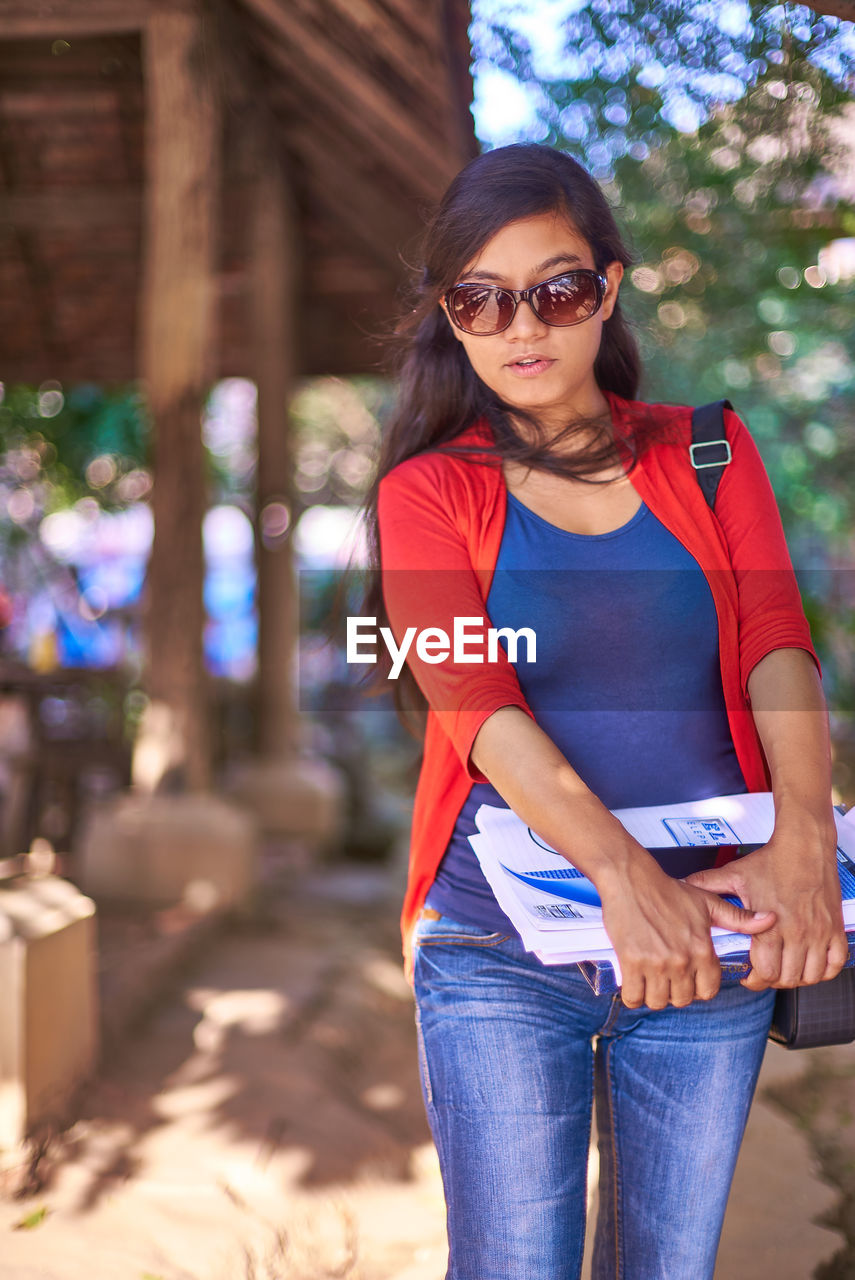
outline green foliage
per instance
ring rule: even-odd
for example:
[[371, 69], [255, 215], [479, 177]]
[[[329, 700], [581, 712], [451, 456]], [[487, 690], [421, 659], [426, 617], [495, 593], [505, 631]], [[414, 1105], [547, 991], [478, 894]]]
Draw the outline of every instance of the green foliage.
[[302, 507], [322, 503], [357, 505], [361, 502], [374, 471], [380, 439], [380, 421], [391, 398], [391, 387], [386, 380], [365, 377], [352, 379], [320, 378], [306, 381], [291, 406], [295, 445], [295, 489]]
[[[472, 33], [476, 72], [499, 68], [531, 86], [540, 122], [529, 131], [545, 141], [564, 139], [585, 146], [589, 165], [608, 167], [615, 155], [631, 151], [635, 143], [657, 144], [662, 123], [690, 130], [703, 123], [720, 104], [737, 101], [754, 83], [799, 62], [825, 72], [829, 84], [844, 85], [855, 73], [855, 40], [852, 25], [798, 5], [696, 0], [560, 0], [534, 5], [524, 0], [474, 0]], [[652, 96], [639, 99], [637, 90], [647, 90]]]
[[14, 1225], [14, 1230], [32, 1230], [40, 1226], [48, 1216], [49, 1209], [43, 1205], [26, 1214], [18, 1221]]
[[67, 507], [84, 498], [95, 499], [101, 508], [116, 509], [140, 498], [147, 492], [151, 481], [145, 468], [147, 427], [141, 399], [134, 389], [109, 392], [91, 384], [81, 385], [65, 395], [58, 383], [45, 383], [38, 389], [22, 386], [0, 389], [0, 483], [12, 525], [6, 527], [7, 537], [23, 536], [33, 519]]
[[[852, 524], [853, 498], [849, 481], [855, 461], [855, 434], [848, 407], [855, 384], [855, 367], [847, 349], [851, 322], [850, 289], [836, 264], [835, 245], [845, 234], [840, 205], [832, 198], [819, 199], [824, 175], [817, 162], [817, 125], [801, 130], [801, 82], [790, 86], [794, 101], [774, 99], [765, 80], [690, 137], [673, 131], [641, 161], [621, 156], [608, 189], [630, 231], [640, 262], [630, 273], [624, 296], [641, 335], [651, 397], [692, 403], [728, 395], [752, 427], [773, 477], [785, 518], [794, 536], [845, 541]], [[772, 119], [767, 115], [769, 102], [795, 108]]]

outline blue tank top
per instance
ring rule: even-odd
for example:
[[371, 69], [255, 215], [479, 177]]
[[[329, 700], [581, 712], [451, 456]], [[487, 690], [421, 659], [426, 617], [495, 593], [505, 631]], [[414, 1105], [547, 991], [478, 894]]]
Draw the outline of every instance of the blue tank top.
[[[523, 693], [535, 719], [607, 808], [672, 803], [746, 791], [729, 730], [720, 676], [717, 619], [709, 585], [696, 560], [645, 505], [622, 528], [600, 535], [577, 535], [551, 525], [509, 494], [505, 526], [486, 609], [493, 627], [530, 628], [536, 633], [536, 662], [529, 661], [525, 641], [520, 641], [514, 665]], [[484, 877], [467, 837], [476, 831], [474, 816], [481, 803], [509, 807], [491, 785], [475, 783], [464, 803], [426, 904], [462, 921], [504, 931], [509, 926]]]

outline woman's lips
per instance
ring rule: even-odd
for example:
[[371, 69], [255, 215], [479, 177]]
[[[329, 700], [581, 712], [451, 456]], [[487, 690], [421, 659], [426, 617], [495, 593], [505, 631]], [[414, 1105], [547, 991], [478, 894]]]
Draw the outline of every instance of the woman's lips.
[[516, 377], [534, 377], [543, 373], [553, 365], [555, 360], [544, 357], [537, 357], [514, 362], [509, 362], [507, 366]]

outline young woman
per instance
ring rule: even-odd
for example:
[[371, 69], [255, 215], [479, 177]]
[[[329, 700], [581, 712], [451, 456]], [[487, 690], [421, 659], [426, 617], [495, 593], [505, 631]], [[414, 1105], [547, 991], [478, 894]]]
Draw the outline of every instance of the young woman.
[[[414, 977], [423, 1090], [447, 1198], [451, 1280], [570, 1280], [580, 1274], [585, 1225], [586, 1162], [594, 1097], [600, 1144], [600, 1191], [594, 1262], [595, 1280], [699, 1280], [712, 1274], [725, 1203], [770, 1022], [775, 988], [817, 982], [837, 974], [846, 955], [836, 871], [826, 719], [815, 661], [770, 487], [750, 436], [734, 413], [725, 417], [732, 454], [711, 513], [690, 462], [690, 408], [638, 403], [638, 354], [621, 312], [619, 292], [629, 257], [601, 190], [574, 160], [547, 147], [524, 145], [498, 149], [474, 159], [453, 182], [427, 232], [420, 297], [407, 326], [399, 411], [386, 438], [373, 510], [380, 577], [372, 609], [400, 641], [409, 627], [453, 632], [455, 620], [537, 632], [536, 662], [444, 657], [435, 631], [410, 650], [409, 671], [427, 705], [424, 754], [414, 813], [410, 875], [403, 915], [405, 949]], [[526, 951], [486, 884], [468, 840], [479, 805], [506, 805], [595, 882], [624, 979], [619, 996], [596, 996], [576, 965], [546, 967]], [[611, 816], [615, 807], [685, 801], [772, 786], [777, 819], [770, 843], [737, 862], [674, 880]], [[709, 934], [713, 923], [751, 934], [751, 975], [724, 988]], [[737, 893], [744, 911], [722, 899]]]

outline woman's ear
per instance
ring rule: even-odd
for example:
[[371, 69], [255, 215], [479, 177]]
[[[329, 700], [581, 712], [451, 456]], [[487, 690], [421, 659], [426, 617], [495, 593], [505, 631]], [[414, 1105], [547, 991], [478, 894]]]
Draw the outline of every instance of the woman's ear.
[[618, 298], [619, 289], [624, 273], [623, 264], [616, 260], [608, 264], [605, 271], [607, 285], [602, 308], [603, 319], [607, 320], [613, 312]]
[[444, 314], [447, 322], [450, 328], [452, 333], [458, 340], [462, 340], [461, 331], [453, 323], [450, 318], [446, 301], [444, 297], [439, 299], [439, 304]]

